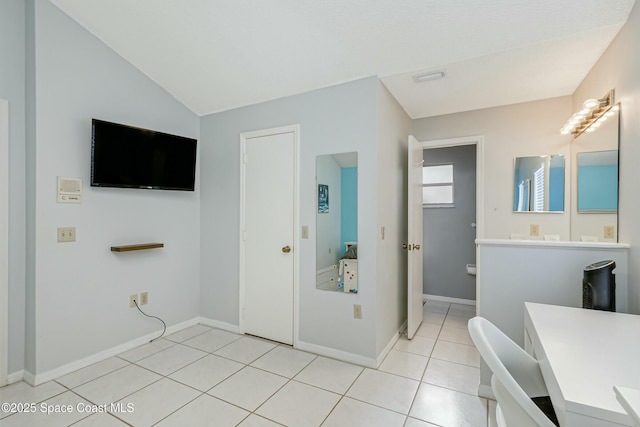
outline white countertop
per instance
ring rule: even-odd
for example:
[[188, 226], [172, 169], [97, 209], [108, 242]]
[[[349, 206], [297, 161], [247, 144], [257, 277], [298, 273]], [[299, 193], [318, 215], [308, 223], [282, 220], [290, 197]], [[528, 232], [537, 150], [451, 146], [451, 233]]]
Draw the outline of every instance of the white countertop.
[[636, 426], [640, 426], [640, 390], [614, 386], [614, 390], [617, 398], [625, 410], [632, 418]]
[[587, 249], [591, 248], [606, 249], [629, 249], [630, 245], [626, 243], [604, 242], [593, 242], [571, 241], [523, 240], [499, 239], [476, 239], [475, 241], [476, 245], [485, 246], [520, 246], [539, 247], [562, 248], [583, 248]]
[[531, 338], [554, 404], [560, 404], [567, 411], [624, 425], [630, 425], [631, 420], [616, 398], [613, 386], [640, 389], [640, 316], [627, 314], [532, 303], [525, 303], [525, 327]]

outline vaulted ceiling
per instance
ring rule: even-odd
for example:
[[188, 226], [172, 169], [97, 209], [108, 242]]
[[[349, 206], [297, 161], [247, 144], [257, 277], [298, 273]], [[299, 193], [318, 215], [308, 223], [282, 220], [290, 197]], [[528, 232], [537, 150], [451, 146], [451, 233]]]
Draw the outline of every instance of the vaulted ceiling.
[[[379, 77], [412, 118], [425, 117], [572, 94], [626, 21], [636, 0], [227, 0], [49, 0], [198, 115], [222, 111], [374, 75]], [[413, 76], [432, 71], [443, 71], [445, 76], [438, 80], [416, 83]]]

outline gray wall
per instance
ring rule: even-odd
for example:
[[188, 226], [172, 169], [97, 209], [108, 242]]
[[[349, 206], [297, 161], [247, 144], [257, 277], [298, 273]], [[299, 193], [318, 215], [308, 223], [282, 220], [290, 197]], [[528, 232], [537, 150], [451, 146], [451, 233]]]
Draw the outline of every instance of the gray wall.
[[9, 340], [9, 349], [8, 370], [10, 374], [24, 368], [25, 327], [25, 214], [25, 52], [25, 0], [2, 0], [0, 4], [0, 71], [0, 97], [9, 100], [9, 184]]
[[466, 273], [466, 264], [475, 264], [475, 229], [470, 226], [476, 222], [476, 145], [467, 145], [454, 147], [430, 149], [424, 150], [424, 166], [448, 163], [453, 163], [454, 175], [454, 208], [423, 208], [423, 283], [423, 294], [472, 300], [476, 299], [475, 277]]
[[[285, 98], [206, 116], [201, 119], [201, 280], [200, 311], [203, 316], [233, 325], [239, 325], [239, 243], [240, 133], [300, 123], [301, 128], [299, 199], [301, 225], [309, 225], [310, 238], [299, 241], [294, 250], [299, 250], [300, 262], [299, 307], [299, 339], [303, 342], [370, 358], [375, 357], [376, 277], [377, 136], [376, 129], [377, 78], [373, 77]], [[359, 242], [359, 291], [357, 295], [323, 291], [315, 289], [315, 238], [316, 204], [315, 171], [316, 155], [358, 151], [358, 154]], [[362, 304], [363, 320], [353, 319], [353, 304]]]

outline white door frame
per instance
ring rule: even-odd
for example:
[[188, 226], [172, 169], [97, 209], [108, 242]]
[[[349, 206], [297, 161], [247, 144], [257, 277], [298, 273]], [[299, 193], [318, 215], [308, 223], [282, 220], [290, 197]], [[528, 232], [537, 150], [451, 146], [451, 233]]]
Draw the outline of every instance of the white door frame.
[[288, 133], [294, 133], [294, 201], [293, 248], [293, 327], [293, 346], [298, 347], [299, 317], [299, 262], [300, 258], [299, 215], [300, 149], [300, 124], [262, 130], [240, 133], [240, 233], [239, 237], [240, 245], [239, 303], [239, 332], [244, 334], [244, 320], [243, 309], [245, 297], [245, 243], [243, 235], [245, 220], [245, 163], [244, 158], [245, 146], [248, 139]]
[[9, 112], [8, 101], [4, 99], [0, 99], [0, 387], [7, 384], [8, 374], [8, 334], [9, 330], [8, 321], [8, 289], [9, 277], [8, 268], [9, 264], [8, 260], [9, 252], [8, 234], [9, 226], [8, 220], [9, 210], [9, 176], [8, 172], [9, 166]]

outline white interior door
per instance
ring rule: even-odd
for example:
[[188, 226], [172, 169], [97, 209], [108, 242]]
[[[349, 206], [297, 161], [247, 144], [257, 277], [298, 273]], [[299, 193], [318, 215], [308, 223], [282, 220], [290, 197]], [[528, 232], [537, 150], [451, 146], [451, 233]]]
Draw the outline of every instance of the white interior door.
[[423, 316], [422, 310], [423, 304], [423, 258], [422, 253], [423, 227], [422, 204], [422, 181], [423, 147], [413, 136], [409, 136], [408, 151], [408, 232], [407, 240], [408, 260], [408, 305], [407, 336], [411, 340], [422, 322]]
[[290, 128], [286, 129], [244, 134], [242, 138], [243, 158], [243, 193], [244, 197], [242, 235], [243, 262], [241, 276], [241, 330], [246, 333], [293, 345], [294, 327], [295, 241], [296, 219], [295, 208], [297, 131]]
[[8, 147], [9, 143], [9, 121], [8, 101], [0, 98], [0, 387], [7, 385], [8, 369], [8, 260], [8, 226], [9, 204], [8, 190], [9, 190], [8, 178], [9, 178], [8, 172], [9, 164], [8, 159], [9, 151]]

